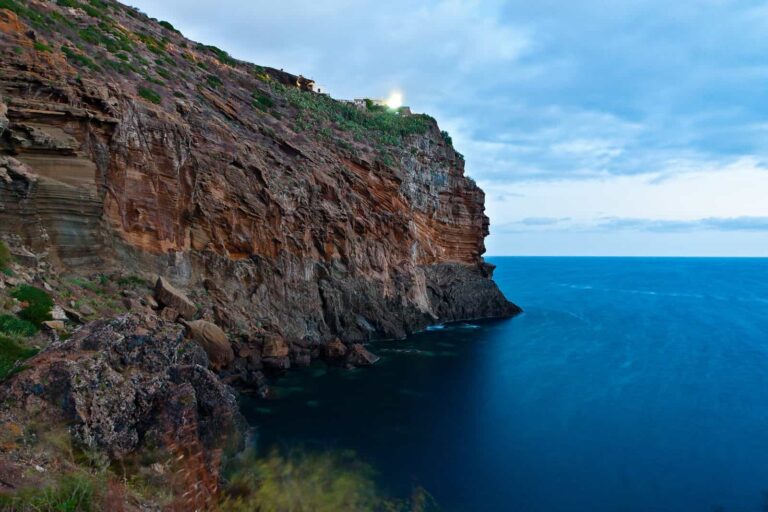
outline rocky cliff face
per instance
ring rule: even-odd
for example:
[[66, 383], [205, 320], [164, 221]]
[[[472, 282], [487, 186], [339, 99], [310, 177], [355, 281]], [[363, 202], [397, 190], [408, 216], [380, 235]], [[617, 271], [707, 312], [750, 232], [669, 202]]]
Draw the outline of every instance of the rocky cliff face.
[[58, 2], [6, 0], [0, 10], [0, 236], [46, 257], [63, 271], [87, 272], [120, 269], [165, 276], [191, 293], [203, 316], [233, 332], [277, 331], [290, 342], [323, 343], [337, 335], [348, 341], [401, 336], [437, 322], [513, 315], [520, 310], [504, 298], [491, 279], [492, 267], [481, 260], [488, 228], [483, 192], [464, 174], [464, 161], [430, 117], [359, 108], [310, 91], [309, 81], [283, 72], [236, 61], [221, 50], [191, 42], [174, 30], [112, 0]]

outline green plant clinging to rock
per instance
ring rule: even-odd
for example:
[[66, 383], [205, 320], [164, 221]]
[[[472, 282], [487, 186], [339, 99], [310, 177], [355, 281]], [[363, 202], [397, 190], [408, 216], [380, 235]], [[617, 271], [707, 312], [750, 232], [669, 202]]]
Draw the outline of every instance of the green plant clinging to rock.
[[38, 327], [43, 322], [51, 319], [51, 310], [54, 304], [52, 299], [48, 293], [41, 289], [33, 286], [22, 284], [11, 292], [11, 296], [26, 304], [26, 305], [19, 314], [19, 317], [32, 323]]
[[6, 244], [2, 241], [0, 241], [0, 270], [4, 270], [7, 269], [12, 261], [12, 257], [9, 249]]
[[3, 314], [0, 317], [0, 333], [5, 334], [10, 336], [27, 337], [34, 335], [38, 330], [37, 326], [27, 320], [21, 319], [13, 315]]
[[139, 87], [138, 92], [141, 97], [155, 104], [160, 104], [162, 100], [161, 96], [156, 92], [148, 88], [144, 87]]
[[18, 340], [8, 336], [0, 335], [0, 381], [3, 381], [20, 369], [16, 364], [33, 356], [37, 353], [36, 349], [24, 347]]

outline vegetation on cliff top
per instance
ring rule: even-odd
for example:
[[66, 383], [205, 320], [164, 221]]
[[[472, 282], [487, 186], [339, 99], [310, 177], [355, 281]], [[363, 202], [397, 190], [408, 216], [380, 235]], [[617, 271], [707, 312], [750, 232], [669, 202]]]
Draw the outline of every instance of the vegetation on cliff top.
[[[237, 119], [225, 114], [226, 122], [235, 123], [246, 120], [248, 124], [264, 124], [263, 114], [267, 113], [297, 133], [309, 132], [329, 145], [353, 153], [366, 146], [376, 151], [383, 162], [391, 164], [409, 136], [425, 134], [436, 126], [435, 119], [423, 114], [406, 115], [372, 103], [362, 106], [334, 99], [327, 95], [307, 91], [290, 83], [287, 73], [236, 60], [225, 51], [214, 46], [190, 42], [170, 23], [149, 18], [137, 10], [110, 0], [59, 0], [54, 4], [23, 4], [17, 0], [0, 0], [0, 6], [11, 10], [41, 31], [34, 46], [37, 52], [60, 53], [85, 76], [112, 71], [133, 80], [139, 97], [161, 107], [171, 98], [187, 98], [207, 104], [215, 110], [221, 110], [221, 105], [228, 104], [238, 111]], [[267, 123], [261, 130], [274, 138], [278, 133]], [[451, 138], [444, 133], [443, 140], [452, 147]], [[242, 95], [243, 88], [252, 90], [250, 97]], [[222, 103], [217, 103], [212, 97], [218, 97]], [[196, 89], [199, 94], [189, 94]]]

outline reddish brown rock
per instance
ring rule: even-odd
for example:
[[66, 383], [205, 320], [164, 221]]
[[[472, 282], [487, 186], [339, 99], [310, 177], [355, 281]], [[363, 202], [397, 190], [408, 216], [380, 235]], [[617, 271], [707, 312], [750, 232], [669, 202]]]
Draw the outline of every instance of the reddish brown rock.
[[[52, 49], [44, 52], [25, 35], [33, 21], [0, 8], [0, 123], [0, 236], [17, 237], [36, 254], [46, 253], [55, 267], [103, 272], [127, 268], [151, 269], [190, 290], [226, 329], [249, 333], [265, 323], [277, 324], [287, 340], [343, 338], [348, 341], [402, 336], [435, 322], [512, 315], [520, 310], [503, 298], [482, 258], [488, 226], [482, 189], [464, 175], [464, 160], [445, 139], [433, 118], [415, 115], [408, 118], [418, 130], [383, 133], [363, 127], [357, 135], [325, 117], [301, 128], [304, 105], [320, 101], [318, 111], [343, 111], [346, 105], [308, 91], [311, 82], [290, 74], [235, 61], [164, 28], [142, 14], [128, 15], [124, 8], [110, 9], [107, 21], [48, 2], [28, 2], [30, 10], [44, 10], [54, 26], [35, 37]], [[130, 64], [142, 70], [137, 73], [79, 35], [86, 26], [94, 31], [107, 22], [129, 33], [148, 36], [131, 39]], [[158, 299], [190, 320], [197, 308], [177, 290], [162, 283]], [[159, 50], [173, 71], [170, 78], [158, 78], [140, 62], [155, 62]], [[58, 27], [54, 11], [80, 28]], [[163, 41], [162, 50], [146, 41]]]
[[179, 317], [179, 312], [175, 309], [171, 307], [164, 307], [161, 311], [159, 316], [163, 319], [167, 321], [175, 322]]
[[327, 344], [325, 348], [325, 354], [326, 358], [333, 360], [341, 360], [346, 356], [347, 352], [347, 348], [339, 338], [335, 338]]
[[371, 366], [377, 362], [380, 358], [366, 349], [362, 344], [353, 344], [350, 348], [349, 352], [346, 357], [347, 364], [359, 367]]
[[278, 334], [267, 334], [264, 338], [262, 352], [262, 357], [285, 357], [289, 355], [289, 347], [282, 336]]
[[155, 288], [155, 292], [156, 298], [159, 303], [178, 311], [179, 315], [188, 320], [193, 319], [198, 309], [193, 302], [183, 293], [171, 285], [168, 281], [161, 277], [158, 277]]

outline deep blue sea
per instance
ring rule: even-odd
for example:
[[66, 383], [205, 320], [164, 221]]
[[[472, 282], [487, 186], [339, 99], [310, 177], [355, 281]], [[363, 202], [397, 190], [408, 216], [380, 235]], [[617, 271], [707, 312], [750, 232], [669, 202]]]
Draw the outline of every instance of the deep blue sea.
[[277, 382], [274, 400], [243, 404], [250, 421], [257, 426], [258, 447], [302, 445], [310, 449], [351, 448], [377, 469], [380, 484], [393, 493], [405, 494], [414, 482], [430, 490], [445, 511], [629, 512], [633, 511], [768, 511], [768, 372], [768, 259], [568, 258], [488, 258], [498, 266], [494, 277], [509, 299], [519, 304], [526, 313], [511, 320], [445, 326], [401, 341], [374, 343], [371, 349], [383, 357], [375, 368], [349, 371], [314, 364], [311, 368], [291, 372]]

